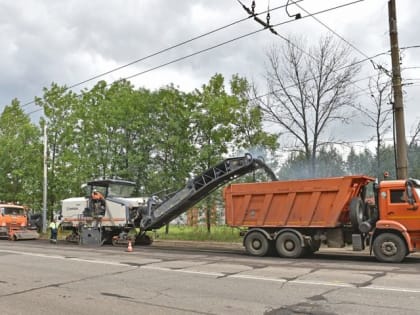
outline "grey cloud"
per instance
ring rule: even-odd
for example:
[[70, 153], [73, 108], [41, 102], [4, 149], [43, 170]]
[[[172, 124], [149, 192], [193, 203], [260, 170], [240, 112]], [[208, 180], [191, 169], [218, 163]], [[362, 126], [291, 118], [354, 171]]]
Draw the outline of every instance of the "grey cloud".
[[[43, 94], [41, 89], [53, 82], [60, 84], [73, 84], [150, 54], [215, 28], [245, 17], [246, 14], [236, 1], [217, 0], [213, 1], [199, 0], [182, 0], [178, 1], [160, 0], [125, 1], [75, 0], [60, 1], [48, 0], [0, 0], [0, 87], [0, 106], [6, 105], [15, 97], [25, 102]], [[265, 52], [273, 43], [282, 44], [283, 40], [266, 31], [257, 34], [158, 70], [150, 74], [133, 79], [136, 84], [148, 87], [153, 76], [153, 87], [174, 83], [182, 88], [188, 86], [182, 78], [188, 77], [189, 84], [198, 87], [205, 83], [216, 73], [222, 73], [227, 79], [233, 74], [237, 73], [256, 81], [262, 92], [264, 85]], [[371, 0], [318, 17], [368, 55], [389, 49], [386, 2], [382, 0]], [[251, 19], [230, 28], [171, 51], [103, 78], [109, 82], [116, 78], [133, 74], [258, 29], [259, 25]], [[416, 17], [420, 4], [412, 0], [398, 1], [400, 45], [420, 43], [417, 38], [418, 22]], [[328, 31], [310, 18], [279, 26], [275, 29], [283, 36], [304, 36], [311, 40]], [[302, 4], [311, 12], [346, 2], [341, 0], [322, 2], [314, 0], [305, 0]], [[414, 103], [417, 98], [417, 87], [407, 89], [407, 108], [409, 120], [416, 116]], [[420, 65], [417, 60], [418, 50], [405, 51], [405, 62], [410, 65]], [[276, 23], [288, 20], [284, 10], [272, 11], [271, 22]], [[264, 10], [267, 6], [267, 1], [257, 1], [257, 10]], [[343, 130], [348, 136], [361, 137], [349, 128]], [[286, 1], [271, 1], [271, 7], [282, 5]], [[372, 71], [368, 64], [362, 72], [364, 76]], [[381, 62], [390, 64], [386, 56]], [[355, 58], [363, 58], [358, 53], [354, 52]], [[243, 1], [249, 5], [251, 1]]]

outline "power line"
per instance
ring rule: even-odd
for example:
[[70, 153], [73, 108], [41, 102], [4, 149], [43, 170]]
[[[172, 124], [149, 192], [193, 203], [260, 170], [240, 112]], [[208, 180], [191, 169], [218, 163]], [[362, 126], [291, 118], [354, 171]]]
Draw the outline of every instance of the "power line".
[[[357, 47], [347, 40], [342, 36], [335, 31], [326, 24], [316, 17], [314, 16], [312, 16], [312, 18], [335, 35], [341, 40], [358, 52], [364, 57], [367, 58], [369, 57]], [[296, 2], [292, 0], [289, 0], [293, 3], [299, 8], [305, 12], [305, 13], [310, 14], [310, 12], [308, 11]], [[363, 1], [365, 0], [360, 0]]]
[[[315, 61], [320, 62], [315, 57], [291, 41], [287, 38], [281, 35], [274, 29], [272, 25], [270, 25], [269, 19], [269, 15], [267, 15], [267, 21], [265, 22], [263, 21], [255, 15], [254, 11], [255, 1], [252, 2], [252, 9], [250, 9], [243, 4], [240, 0], [236, 0], [241, 4], [243, 8], [251, 17], [265, 28], [270, 30], [270, 32], [279, 37], [285, 41], [291, 46], [308, 56]], [[297, 20], [302, 18], [302, 15], [299, 13], [295, 15], [290, 15], [287, 8], [290, 1], [295, 4], [300, 8], [304, 10], [308, 15], [304, 17], [308, 17], [309, 16], [315, 19], [321, 23], [318, 19], [309, 12], [297, 5], [297, 1], [295, 2], [292, 0], [288, 0], [286, 6], [286, 12], [289, 17], [293, 17]], [[360, 2], [365, 0], [359, 0], [348, 4], [348, 5], [353, 4]], [[355, 84], [354, 84], [360, 91], [362, 88]], [[324, 25], [327, 27], [329, 26]]]
[[[337, 69], [336, 71], [338, 71], [346, 69], [346, 68], [354, 66], [378, 57], [389, 53], [389, 51], [384, 52], [374, 55], [367, 58], [362, 59], [349, 64]], [[268, 96], [277, 92], [281, 91], [283, 89], [278, 89], [280, 90], [275, 90], [255, 97], [251, 99], [248, 100], [250, 101], [254, 101], [264, 97]], [[292, 88], [297, 86], [297, 84], [293, 84], [283, 88], [286, 89]], [[313, 79], [308, 79], [304, 81], [301, 83], [305, 83], [308, 82]]]
[[[373, 58], [376, 58], [382, 55], [387, 54], [390, 52], [388, 51], [380, 53], [379, 53], [370, 57], [356, 61], [355, 62], [342, 67], [335, 71], [339, 71], [352, 66], [368, 61]], [[270, 95], [276, 92], [280, 91], [281, 90], [276, 90], [260, 95], [259, 95], [247, 100], [251, 102]], [[121, 79], [107, 85], [108, 86], [116, 82], [120, 82], [129, 78], [133, 77], [137, 75], [143, 74], [143, 72], [137, 74], [130, 77]], [[26, 114], [30, 116], [31, 115], [43, 110], [40, 108], [27, 113]], [[177, 59], [181, 59], [181, 58], [185, 59], [190, 55], [173, 60], [172, 62], [169, 62], [165, 64], [165, 65], [176, 62], [175, 61], [175, 60], [180, 61]], [[295, 84], [285, 87], [285, 89], [288, 89], [296, 86], [296, 84]], [[258, 30], [248, 34], [251, 35], [255, 33], [263, 30]], [[369, 77], [364, 78], [359, 80], [354, 81], [359, 82]], [[144, 73], [152, 71], [152, 69], [148, 69], [150, 70], [145, 70], [145, 72]], [[154, 67], [153, 70], [158, 67], [163, 67], [164, 65]], [[191, 55], [197, 54], [200, 52], [197, 52]], [[364, 90], [360, 88], [363, 93], [365, 91]], [[310, 80], [307, 80], [302, 83], [309, 81]], [[80, 94], [76, 96], [81, 96], [81, 94]], [[222, 42], [219, 46], [223, 44]], [[246, 33], [244, 36], [247, 35]], [[209, 49], [212, 47], [208, 48]]]
[[[68, 90], [89, 82], [104, 76], [120, 70], [133, 65], [164, 53], [192, 42], [225, 29], [248, 20], [250, 17], [246, 18], [240, 19], [228, 24], [221, 26], [197, 36], [168, 47], [153, 53], [140, 58], [118, 67], [112, 69], [89, 78], [71, 85], [65, 89]], [[270, 9], [273, 11], [281, 9], [287, 6], [286, 5], [282, 5]], [[21, 106], [24, 107], [34, 103], [36, 101], [29, 101]], [[266, 10], [255, 14], [259, 15], [269, 12]], [[304, 0], [297, 0], [298, 3]]]
[[[339, 34], [326, 24], [316, 17], [312, 15], [312, 18], [320, 24], [327, 29], [345, 43], [356, 51], [363, 56], [363, 57], [368, 58], [367, 54], [362, 51], [357, 47], [349, 41]], [[389, 73], [388, 69], [383, 68], [383, 66], [376, 63], [371, 59], [372, 60], [370, 60], [375, 69], [383, 70], [387, 73]], [[292, 0], [289, 0], [293, 3], [307, 14], [311, 14], [308, 11], [296, 2]], [[363, 1], [365, 0], [360, 0]]]
[[415, 83], [411, 84], [403, 84], [405, 88], [408, 87], [415, 87], [420, 86], [420, 83], [414, 84]]
[[420, 45], [411, 45], [413, 46], [409, 46], [401, 47], [400, 50], [409, 49], [416, 48], [420, 48]]
[[[190, 54], [170, 61], [152, 68], [137, 73], [129, 76], [122, 79], [121, 80], [131, 79], [132, 78], [166, 66], [194, 56], [208, 51], [225, 45], [244, 38], [255, 34], [265, 30], [265, 28], [263, 29], [257, 30], [234, 38], [226, 41], [204, 49], [195, 52]], [[324, 13], [344, 7], [365, 0], [359, 0], [341, 5], [327, 9], [316, 12], [302, 17], [302, 19], [315, 15]], [[273, 28], [278, 26], [287, 24], [296, 21], [294, 20], [290, 20], [282, 22], [272, 25]], [[282, 39], [289, 40], [284, 38]], [[115, 81], [119, 82], [120, 80]]]
[[[121, 79], [115, 81], [106, 85], [107, 86], [126, 80], [132, 79], [133, 78], [150, 72], [164, 67], [178, 62], [192, 57], [225, 45], [261, 32], [265, 30], [265, 28], [250, 32], [231, 39], [209, 47], [181, 57], [172, 60], [156, 66], [134, 74]], [[316, 12], [309, 15], [303, 16], [300, 18], [307, 18], [316, 15], [321, 14], [335, 10], [340, 8], [345, 7], [364, 0], [355, 1], [333, 7]], [[272, 27], [276, 27], [290, 23], [296, 20], [289, 20], [272, 25]], [[42, 108], [26, 113], [29, 115], [33, 114], [42, 110]], [[26, 105], [34, 103], [36, 101], [33, 101]], [[83, 94], [78, 94], [79, 96]]]

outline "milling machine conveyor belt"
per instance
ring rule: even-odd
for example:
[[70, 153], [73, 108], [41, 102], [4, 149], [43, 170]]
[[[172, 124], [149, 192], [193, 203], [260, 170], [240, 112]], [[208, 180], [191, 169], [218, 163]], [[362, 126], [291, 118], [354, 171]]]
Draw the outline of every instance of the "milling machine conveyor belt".
[[249, 153], [242, 157], [229, 158], [190, 180], [185, 187], [176, 192], [172, 197], [162, 202], [159, 202], [150, 197], [147, 212], [143, 217], [141, 224], [141, 229], [145, 231], [159, 228], [168, 223], [183, 213], [203, 199], [216, 189], [221, 186], [239, 177], [261, 168], [265, 170], [272, 180], [277, 180], [273, 172], [262, 160], [253, 158]]

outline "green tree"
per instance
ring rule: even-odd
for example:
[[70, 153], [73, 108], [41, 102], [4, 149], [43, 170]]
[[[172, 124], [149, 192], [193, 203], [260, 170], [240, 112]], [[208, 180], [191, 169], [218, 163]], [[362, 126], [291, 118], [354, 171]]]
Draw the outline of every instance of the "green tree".
[[42, 198], [42, 182], [43, 174], [42, 170], [43, 152], [42, 144], [40, 140], [40, 130], [31, 121], [29, 117], [22, 109], [18, 100], [14, 99], [11, 104], [5, 107], [0, 117], [0, 157], [0, 168], [2, 175], [0, 179], [0, 200], [19, 202], [30, 206], [35, 209], [39, 209]]
[[[152, 92], [146, 89], [135, 89], [129, 81], [121, 80], [110, 85], [103, 81], [98, 82], [93, 88], [84, 90], [78, 95], [56, 84], [44, 89], [44, 97], [36, 99], [36, 103], [44, 110], [45, 117], [41, 120], [41, 126], [48, 125], [49, 187], [49, 208], [57, 208], [60, 200], [81, 193], [80, 185], [90, 179], [101, 177], [118, 177], [135, 181], [137, 185], [137, 192], [146, 196], [164, 190], [175, 190], [181, 188], [192, 173], [200, 173], [217, 163], [226, 155], [253, 147], [258, 147], [264, 150], [273, 150], [276, 145], [276, 136], [269, 135], [262, 130], [262, 116], [258, 107], [249, 105], [247, 94], [250, 89], [245, 79], [234, 76], [230, 83], [230, 93], [225, 90], [223, 76], [215, 75], [208, 84], [192, 93], [184, 93], [171, 85]], [[208, 208], [213, 208], [213, 202]]]
[[417, 144], [411, 144], [408, 149], [409, 167], [409, 177], [414, 178], [420, 178], [420, 146]]
[[374, 176], [376, 167], [375, 166], [375, 157], [370, 150], [366, 148], [360, 153], [356, 153], [355, 149], [352, 147], [346, 161], [346, 172], [352, 175], [361, 174], [365, 174], [370, 176]]
[[[246, 80], [234, 75], [230, 81], [230, 93], [226, 92], [223, 75], [217, 74], [212, 77], [207, 85], [203, 85], [201, 89], [194, 92], [194, 97], [196, 101], [195, 111], [192, 115], [192, 122], [194, 137], [194, 144], [198, 151], [196, 157], [197, 172], [200, 173], [222, 160], [224, 155], [234, 152], [243, 151], [251, 147], [260, 146], [274, 148], [276, 145], [276, 138], [262, 131], [262, 116], [258, 107], [252, 106], [248, 102], [249, 85]], [[205, 205], [207, 230], [210, 232], [211, 222], [211, 212], [216, 201], [214, 196], [210, 196], [206, 201]]]
[[334, 146], [321, 148], [316, 158], [316, 171], [315, 176], [308, 171], [308, 162], [304, 151], [292, 152], [280, 169], [280, 178], [289, 180], [317, 177], [322, 177], [341, 176], [345, 174], [345, 164], [342, 156]]
[[[379, 153], [381, 158], [381, 164], [382, 168], [378, 170], [377, 171], [376, 176], [381, 179], [383, 178], [383, 175], [386, 171], [389, 175], [389, 178], [396, 178], [395, 154], [394, 147], [394, 146], [382, 146], [380, 149]], [[376, 167], [373, 169], [377, 169]], [[375, 158], [376, 160], [376, 155]]]
[[300, 151], [295, 151], [288, 155], [286, 160], [282, 165], [279, 172], [279, 178], [285, 180], [302, 179], [311, 177], [308, 171], [308, 163], [304, 152]]
[[36, 98], [36, 104], [42, 107], [45, 116], [40, 120], [41, 129], [47, 124], [48, 152], [48, 208], [50, 213], [60, 207], [60, 200], [66, 197], [72, 196], [80, 191], [80, 183], [76, 184], [74, 180], [76, 174], [77, 165], [82, 162], [79, 156], [73, 156], [72, 152], [74, 144], [74, 129], [78, 122], [74, 114], [74, 108], [78, 106], [79, 100], [77, 96], [74, 92], [68, 90], [65, 86], [61, 87], [53, 83], [49, 89], [44, 87], [44, 94], [42, 98]]
[[327, 147], [322, 147], [319, 152], [316, 160], [317, 164], [316, 169], [316, 177], [326, 177], [341, 176], [345, 174], [345, 164], [341, 153], [339, 153], [337, 149], [333, 146]]
[[420, 148], [419, 144], [420, 126], [420, 121], [418, 121], [413, 127], [411, 132], [412, 136], [408, 146], [409, 173], [408, 171], [408, 173], [410, 178], [420, 178]]
[[178, 90], [174, 86], [170, 85], [153, 93], [152, 104], [153, 104], [152, 119], [152, 125], [148, 136], [153, 138], [152, 153], [153, 158], [150, 169], [150, 180], [149, 187], [158, 190], [165, 186], [165, 190], [172, 191], [179, 189], [184, 185], [194, 162], [194, 158], [196, 154], [196, 150], [193, 145], [192, 117], [191, 116], [194, 111], [195, 104], [191, 96]]

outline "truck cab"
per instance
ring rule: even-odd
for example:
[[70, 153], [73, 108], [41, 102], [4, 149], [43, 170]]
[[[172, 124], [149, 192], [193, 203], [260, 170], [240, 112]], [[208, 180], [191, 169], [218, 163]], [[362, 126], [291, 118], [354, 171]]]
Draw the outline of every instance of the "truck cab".
[[[372, 238], [375, 255], [383, 255], [385, 260], [391, 260], [394, 255], [403, 256], [400, 248], [404, 248], [404, 256], [419, 249], [420, 247], [420, 210], [418, 206], [420, 201], [420, 181], [415, 179], [407, 180], [389, 180], [383, 181], [378, 185], [376, 201], [378, 206], [379, 215], [379, 219], [376, 223]], [[400, 243], [399, 239], [395, 239], [394, 235], [403, 240], [405, 244]], [[385, 242], [378, 241], [378, 239], [387, 238]]]
[[414, 188], [410, 191], [411, 199], [409, 201], [407, 190], [407, 185], [406, 181], [398, 180], [393, 180], [391, 181], [381, 181], [379, 188], [378, 201], [381, 220], [393, 220], [398, 222], [405, 226], [408, 231], [415, 231], [420, 230], [420, 209], [418, 209], [420, 190], [419, 184], [417, 180], [409, 180], [408, 185]]
[[12, 240], [29, 239], [35, 239], [39, 237], [39, 234], [35, 231], [27, 229], [28, 225], [28, 218], [26, 208], [20, 205], [9, 203], [4, 204], [0, 204], [0, 238], [4, 238]]

